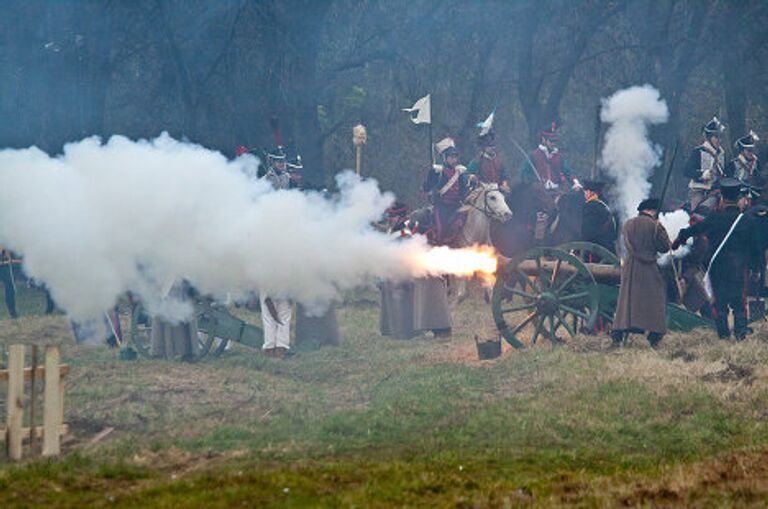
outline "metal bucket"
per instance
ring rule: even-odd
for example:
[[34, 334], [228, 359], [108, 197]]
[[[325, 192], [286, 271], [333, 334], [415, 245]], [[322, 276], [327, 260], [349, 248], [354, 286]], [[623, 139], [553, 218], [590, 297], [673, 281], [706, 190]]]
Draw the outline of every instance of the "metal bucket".
[[501, 353], [501, 340], [499, 339], [486, 340], [481, 342], [476, 336], [475, 339], [479, 360], [487, 360], [500, 357]]

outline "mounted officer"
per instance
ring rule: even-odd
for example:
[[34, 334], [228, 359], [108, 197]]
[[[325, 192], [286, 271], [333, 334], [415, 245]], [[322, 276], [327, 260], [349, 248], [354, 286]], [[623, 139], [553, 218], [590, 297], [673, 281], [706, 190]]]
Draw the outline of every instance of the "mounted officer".
[[702, 144], [694, 148], [685, 166], [684, 175], [689, 178], [688, 193], [690, 210], [695, 211], [701, 204], [711, 209], [717, 204], [717, 197], [712, 195], [714, 182], [725, 176], [725, 152], [721, 145], [721, 136], [726, 127], [715, 117], [703, 127], [703, 132], [705, 139]]
[[745, 305], [748, 273], [752, 252], [748, 221], [741, 221], [744, 217], [739, 206], [739, 199], [745, 189], [740, 181], [725, 176], [719, 183], [721, 199], [719, 208], [701, 221], [681, 231], [671, 248], [676, 249], [691, 237], [706, 235], [709, 243], [709, 274], [714, 301], [715, 317], [718, 334], [721, 339], [727, 339], [730, 335], [728, 320], [729, 307], [734, 316], [734, 335], [738, 341], [744, 339], [749, 331], [747, 327], [747, 314]]
[[760, 173], [760, 167], [757, 155], [755, 153], [755, 146], [759, 138], [755, 132], [751, 131], [748, 134], [738, 139], [734, 145], [738, 153], [728, 164], [725, 171], [727, 175], [752, 185], [762, 185], [762, 176]]
[[443, 165], [435, 165], [428, 173], [423, 186], [423, 190], [428, 196], [434, 207], [436, 236], [437, 243], [441, 245], [449, 244], [455, 237], [460, 226], [458, 210], [467, 194], [468, 190], [468, 176], [466, 167], [459, 164], [459, 152], [456, 148], [453, 139], [446, 138], [434, 145], [443, 159]]
[[556, 122], [552, 123], [540, 131], [540, 143], [530, 154], [529, 158], [524, 163], [520, 171], [521, 178], [525, 182], [534, 182], [538, 181], [549, 191], [555, 194], [562, 194], [574, 188], [581, 188], [579, 181], [574, 177], [573, 172], [562, 156], [557, 145], [559, 138]]
[[495, 132], [492, 126], [493, 122], [494, 112], [486, 120], [478, 125], [480, 129], [477, 138], [477, 143], [479, 147], [478, 155], [467, 165], [467, 170], [470, 175], [470, 180], [476, 180], [482, 183], [494, 183], [498, 185], [499, 189], [506, 193], [510, 190], [509, 183], [510, 177], [509, 172], [500, 159], [496, 147], [496, 137]]

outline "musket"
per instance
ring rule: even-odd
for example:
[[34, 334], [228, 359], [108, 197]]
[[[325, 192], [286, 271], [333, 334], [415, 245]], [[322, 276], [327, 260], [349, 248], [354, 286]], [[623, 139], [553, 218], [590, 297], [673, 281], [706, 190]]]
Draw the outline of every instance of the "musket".
[[660, 207], [663, 207], [664, 201], [670, 180], [671, 174], [673, 170], [679, 144], [679, 137], [675, 143], [669, 165], [668, 166], [664, 182], [660, 196]]

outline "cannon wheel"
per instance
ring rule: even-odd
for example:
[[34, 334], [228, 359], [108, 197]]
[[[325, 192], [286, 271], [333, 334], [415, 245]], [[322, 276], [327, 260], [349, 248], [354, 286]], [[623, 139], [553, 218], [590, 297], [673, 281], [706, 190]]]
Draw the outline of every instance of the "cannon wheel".
[[[563, 244], [557, 248], [571, 253], [583, 261], [594, 263], [609, 264], [620, 269], [621, 263], [618, 257], [603, 246], [589, 242], [579, 241]], [[617, 292], [611, 287], [606, 289], [605, 285], [598, 285], [599, 289], [599, 315], [604, 321], [604, 323], [612, 323], [616, 307], [617, 297]]]
[[593, 327], [599, 311], [599, 296], [594, 278], [582, 261], [575, 256], [560, 249], [548, 248], [535, 248], [514, 259], [501, 271], [494, 286], [492, 307], [495, 323], [500, 333], [511, 346], [519, 348], [535, 344], [539, 339], [544, 339], [553, 345], [564, 341], [560, 333], [561, 329], [571, 338], [577, 333], [579, 322], [589, 328]]
[[[131, 344], [141, 356], [151, 359], [151, 343], [152, 319], [141, 303], [137, 301], [130, 304], [130, 338]], [[191, 362], [196, 362], [207, 356], [216, 342], [215, 329], [206, 333], [198, 332], [198, 350], [197, 355], [184, 358]], [[219, 340], [219, 343], [214, 350], [214, 355], [219, 355], [224, 349], [226, 345], [226, 340]], [[196, 313], [200, 313], [204, 312], [204, 308], [196, 307]]]

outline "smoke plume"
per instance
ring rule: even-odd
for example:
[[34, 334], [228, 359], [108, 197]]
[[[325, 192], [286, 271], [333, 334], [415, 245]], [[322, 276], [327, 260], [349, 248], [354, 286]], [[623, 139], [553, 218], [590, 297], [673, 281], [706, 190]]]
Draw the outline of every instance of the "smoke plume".
[[[663, 213], [659, 215], [659, 221], [666, 230], [671, 241], [675, 240], [681, 230], [689, 226], [690, 216], [685, 210], [676, 210], [668, 213]], [[688, 239], [688, 243], [683, 245], [677, 249], [664, 254], [659, 257], [658, 263], [663, 266], [667, 265], [672, 258], [683, 258], [690, 250], [689, 244], [692, 244], [692, 239]]]
[[247, 178], [258, 161], [250, 155], [229, 161], [221, 154], [198, 145], [179, 142], [165, 134], [153, 140], [134, 141], [115, 135], [105, 143], [94, 137], [66, 145], [61, 155], [52, 158], [38, 148], [0, 150], [0, 242], [23, 256], [26, 272], [49, 287], [57, 304], [78, 320], [99, 316], [128, 290], [139, 296], [151, 311], [179, 320], [191, 311], [189, 306], [165, 297], [172, 281], [188, 280], [200, 292], [222, 298], [229, 293], [242, 298], [254, 291], [292, 298], [317, 309], [344, 290], [378, 277], [423, 276], [431, 271], [418, 260], [431, 250], [421, 238], [396, 243], [370, 227], [395, 198], [389, 193], [381, 193], [375, 180], [362, 181], [349, 172], [338, 176], [339, 196], [331, 200], [316, 192], [275, 191], [266, 183]]
[[648, 180], [661, 160], [662, 149], [648, 139], [648, 126], [667, 122], [668, 112], [665, 100], [660, 99], [659, 91], [649, 85], [631, 87], [617, 92], [610, 97], [602, 100], [601, 120], [611, 125], [606, 132], [601, 159], [601, 164], [605, 172], [613, 182], [613, 198], [622, 222], [633, 216], [639, 203], [648, 196], [652, 185]]

